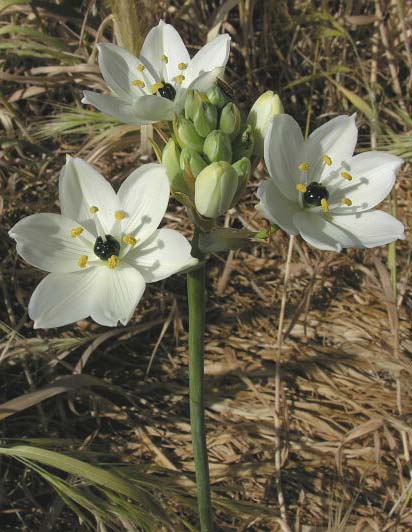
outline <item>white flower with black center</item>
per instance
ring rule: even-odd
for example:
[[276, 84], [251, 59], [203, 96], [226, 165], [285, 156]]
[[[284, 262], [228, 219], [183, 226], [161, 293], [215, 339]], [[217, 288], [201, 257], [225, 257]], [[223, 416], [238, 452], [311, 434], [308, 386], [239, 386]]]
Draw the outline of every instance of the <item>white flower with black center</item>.
[[144, 124], [173, 119], [175, 113], [179, 114], [183, 108], [187, 89], [196, 89], [205, 92], [213, 85], [218, 77], [222, 76], [229, 57], [230, 45], [230, 35], [220, 35], [200, 49], [195, 56], [191, 59], [186, 47], [177, 31], [170, 25], [161, 21], [158, 25], [150, 30], [143, 44], [139, 59], [126, 50], [114, 44], [98, 44], [100, 70], [113, 95], [104, 95], [89, 91], [84, 91], [83, 103], [91, 104], [102, 112], [116, 118], [125, 123]]
[[264, 157], [271, 179], [261, 184], [258, 189], [259, 204], [258, 208], [264, 216], [291, 235], [299, 234], [310, 244], [318, 249], [339, 251], [343, 248], [356, 247], [369, 248], [386, 244], [395, 240], [404, 238], [404, 225], [384, 211], [374, 209], [390, 192], [395, 182], [397, 172], [404, 160], [386, 152], [371, 151], [354, 155], [358, 132], [355, 122], [355, 116], [338, 116], [317, 129], [305, 140], [296, 121], [290, 115], [282, 114], [274, 118], [265, 138]]
[[164, 167], [158, 164], [147, 164], [134, 171], [123, 183], [116, 195], [110, 184], [91, 166], [80, 159], [69, 157], [60, 177], [59, 188], [61, 214], [35, 214], [22, 219], [10, 230], [9, 235], [16, 240], [18, 253], [30, 264], [49, 273], [36, 288], [29, 303], [29, 314], [36, 328], [48, 328], [62, 326], [88, 317], [105, 326], [116, 326], [119, 321], [124, 325], [129, 321], [144, 292], [146, 284], [164, 279], [175, 273], [195, 265], [197, 260], [191, 257], [191, 244], [177, 231], [165, 228], [157, 229], [165, 213], [169, 198], [169, 181]]

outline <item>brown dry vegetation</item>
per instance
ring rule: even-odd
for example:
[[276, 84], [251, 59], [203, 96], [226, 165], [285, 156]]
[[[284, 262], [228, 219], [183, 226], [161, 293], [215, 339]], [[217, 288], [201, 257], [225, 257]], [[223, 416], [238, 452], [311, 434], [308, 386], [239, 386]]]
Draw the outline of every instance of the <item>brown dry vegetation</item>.
[[[187, 308], [183, 275], [149, 287], [129, 327], [109, 330], [87, 321], [58, 330], [34, 331], [26, 313], [30, 294], [42, 275], [19, 259], [6, 231], [21, 217], [36, 212], [57, 211], [57, 179], [66, 153], [88, 157], [117, 188], [128, 173], [152, 156], [137, 127], [122, 125], [80, 104], [82, 88], [105, 89], [96, 66], [95, 41], [114, 40], [109, 6], [93, 2], [0, 0], [1, 158], [1, 242], [0, 367], [2, 415], [0, 530], [196, 530], [195, 495], [187, 394]], [[393, 247], [336, 254], [311, 250], [298, 238], [294, 243], [286, 289], [284, 283], [289, 238], [279, 231], [267, 242], [238, 252], [213, 256], [210, 261], [206, 367], [208, 443], [218, 530], [280, 530], [287, 520], [292, 530], [412, 530], [412, 464], [409, 456], [412, 443], [412, 364], [410, 263], [412, 210], [410, 168], [406, 164], [387, 209], [393, 209], [408, 228], [406, 240]], [[227, 78], [245, 109], [262, 90], [278, 90], [288, 112], [312, 129], [337, 114], [358, 111], [361, 150], [374, 145], [409, 158], [412, 153], [411, 0], [383, 0], [350, 2], [263, 0], [161, 2], [140, 0], [132, 35], [122, 32], [126, 43], [137, 48], [149, 27], [162, 17], [174, 23], [194, 52], [210, 32], [229, 31], [233, 44]], [[238, 210], [227, 217], [226, 224], [263, 229], [265, 222], [255, 213], [255, 189], [265, 170], [260, 168]], [[280, 395], [276, 409], [277, 332], [283, 296], [287, 297], [283, 328]], [[190, 228], [183, 209], [173, 201], [165, 223], [190, 235]], [[279, 507], [279, 480], [285, 503]], [[391, 281], [396, 280], [397, 292], [394, 298]], [[116, 472], [116, 478], [103, 477], [104, 473]]]

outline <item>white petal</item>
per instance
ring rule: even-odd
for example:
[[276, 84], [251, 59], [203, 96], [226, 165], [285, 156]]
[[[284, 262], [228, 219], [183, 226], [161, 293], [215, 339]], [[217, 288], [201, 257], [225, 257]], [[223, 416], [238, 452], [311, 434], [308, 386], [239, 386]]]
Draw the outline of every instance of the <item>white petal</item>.
[[84, 91], [84, 96], [81, 103], [92, 105], [102, 112], [117, 119], [122, 122], [130, 124], [142, 125], [164, 120], [171, 120], [173, 117], [175, 106], [174, 102], [156, 95], [146, 95], [138, 97], [131, 103], [126, 102], [115, 96], [104, 95], [89, 91]]
[[128, 253], [126, 258], [127, 262], [132, 263], [138, 268], [147, 283], [158, 281], [166, 278], [180, 271], [196, 265], [198, 261], [191, 256], [191, 246], [187, 239], [177, 231], [165, 228], [157, 231], [141, 246]]
[[[173, 26], [160, 21], [158, 25], [150, 30], [143, 44], [140, 54], [144, 62], [150, 64], [158, 76], [158, 80], [173, 81], [176, 76], [182, 73], [178, 68], [178, 63], [184, 63], [188, 64], [190, 60], [189, 54], [180, 36]], [[167, 63], [162, 60], [162, 56], [167, 56]]]
[[[342, 167], [342, 163], [352, 158], [356, 145], [358, 132], [355, 121], [356, 115], [349, 116], [343, 115], [335, 118], [322, 125], [311, 133], [305, 144], [306, 161], [311, 164], [311, 168], [308, 174], [308, 181], [320, 181], [332, 171]], [[326, 165], [322, 159], [325, 154], [332, 159], [332, 166]]]
[[115, 221], [115, 213], [119, 208], [119, 203], [115, 193], [109, 182], [92, 166], [81, 159], [68, 157], [65, 165], [60, 176], [59, 187], [59, 194], [61, 210], [63, 215], [76, 221], [87, 229], [92, 233], [95, 233], [95, 224], [89, 210], [93, 205], [99, 209], [97, 216], [106, 234], [110, 234]]
[[30, 300], [28, 309], [30, 318], [34, 321], [34, 328], [47, 328], [63, 326], [85, 318], [89, 316], [92, 308], [93, 299], [97, 284], [98, 270], [103, 269], [99, 267], [73, 273], [53, 273], [46, 276], [40, 283], [35, 290]]
[[[347, 214], [369, 210], [377, 205], [386, 198], [392, 189], [395, 182], [397, 172], [403, 163], [402, 159], [389, 153], [374, 151], [372, 152], [365, 152], [358, 155], [349, 160], [345, 170], [351, 174], [353, 179], [350, 181], [344, 180], [340, 174], [330, 182], [330, 208], [334, 214]], [[348, 207], [342, 204], [343, 198], [348, 198], [352, 201], [352, 206]]]
[[48, 214], [44, 213], [29, 216], [19, 221], [9, 232], [9, 236], [16, 240], [18, 253], [28, 263], [36, 267], [49, 272], [75, 272], [79, 270], [78, 262], [79, 256], [86, 255], [91, 261], [96, 259], [93, 251], [95, 237], [85, 230], [79, 238], [73, 238], [70, 231], [80, 224], [59, 214]]
[[102, 267], [98, 268], [98, 275], [92, 308], [90, 314], [93, 320], [102, 325], [109, 326], [117, 326], [119, 321], [125, 326], [132, 316], [145, 290], [145, 282], [141, 274], [133, 267], [122, 262], [119, 266], [113, 269], [106, 267]]
[[218, 78], [222, 78], [224, 73], [224, 67], [218, 67], [208, 72], [204, 72], [197, 77], [193, 79], [189, 85], [185, 82], [185, 86], [191, 89], [196, 89], [202, 92], [207, 92], [215, 83]]
[[264, 149], [264, 157], [269, 173], [277, 186], [287, 198], [293, 201], [297, 201], [298, 195], [296, 188], [296, 184], [302, 182], [299, 175], [298, 165], [302, 162], [303, 147], [304, 141], [302, 133], [298, 124], [290, 115], [285, 114], [281, 114], [274, 117], [269, 128], [265, 138]]
[[201, 48], [191, 60], [187, 69], [184, 73], [185, 77], [185, 84], [188, 86], [203, 73], [212, 71], [216, 68], [222, 69], [221, 72], [223, 72], [229, 58], [230, 48], [230, 36], [226, 34], [220, 35]]
[[142, 73], [136, 69], [141, 62], [132, 54], [126, 50], [114, 44], [98, 44], [99, 54], [99, 64], [101, 72], [107, 84], [114, 93], [126, 102], [133, 102], [134, 98], [146, 92], [132, 83], [135, 79], [140, 79], [146, 83], [149, 87], [154, 81], [153, 77], [146, 68]]
[[373, 210], [352, 215], [345, 215], [325, 216], [306, 211], [295, 215], [294, 221], [302, 237], [311, 245], [323, 250], [339, 251], [343, 248], [353, 247], [358, 248], [370, 248], [386, 244], [400, 238], [404, 238], [404, 227], [400, 222], [390, 215], [382, 211]]
[[170, 186], [165, 167], [159, 164], [151, 163], [142, 166], [133, 172], [122, 184], [118, 192], [118, 196], [122, 210], [126, 212], [126, 217], [122, 222], [122, 232], [126, 234], [130, 234], [137, 238], [140, 245], [149, 237], [150, 237], [159, 225], [166, 211], [169, 199], [170, 190]]
[[260, 200], [260, 202], [256, 208], [271, 222], [276, 224], [289, 234], [294, 235], [299, 234], [293, 222], [293, 216], [301, 210], [297, 202], [292, 202], [281, 193], [272, 180], [267, 180], [259, 185], [257, 192], [257, 195]]

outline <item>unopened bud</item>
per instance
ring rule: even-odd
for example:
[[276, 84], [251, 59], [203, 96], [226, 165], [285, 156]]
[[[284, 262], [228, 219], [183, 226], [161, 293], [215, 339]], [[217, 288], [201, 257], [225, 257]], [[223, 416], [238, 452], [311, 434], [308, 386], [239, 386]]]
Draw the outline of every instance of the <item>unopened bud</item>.
[[224, 93], [220, 87], [216, 84], [214, 86], [210, 88], [207, 92], [207, 97], [210, 103], [220, 109], [224, 107], [228, 100], [227, 96]]
[[169, 139], [163, 151], [162, 156], [162, 163], [166, 168], [167, 173], [171, 185], [173, 184], [173, 180], [182, 172], [180, 165], [180, 151], [173, 139]]
[[192, 173], [194, 177], [197, 177], [200, 172], [208, 165], [201, 156], [200, 154], [190, 149], [184, 148], [180, 155], [180, 169], [185, 171], [188, 167]]
[[201, 153], [203, 148], [204, 139], [198, 135], [196, 131], [192, 122], [180, 115], [174, 123], [174, 131], [177, 139], [179, 143], [182, 148], [188, 148]]
[[185, 118], [188, 119], [193, 120], [196, 112], [199, 107], [203, 101], [208, 101], [204, 94], [201, 93], [197, 90], [189, 89], [186, 94], [185, 101]]
[[233, 149], [233, 153], [235, 161], [244, 157], [250, 158], [253, 152], [254, 148], [254, 134], [253, 127], [249, 124], [245, 124], [247, 125], [242, 126], [241, 130], [234, 142]]
[[200, 215], [209, 218], [216, 218], [226, 212], [230, 207], [238, 189], [238, 177], [234, 168], [227, 162], [222, 161], [215, 162], [206, 167], [198, 176], [195, 183], [195, 202], [196, 208]]
[[227, 134], [232, 138], [236, 137], [240, 129], [241, 121], [241, 116], [239, 108], [233, 103], [229, 101], [222, 110], [220, 120], [220, 130]]
[[243, 158], [235, 162], [232, 166], [235, 170], [238, 176], [239, 181], [238, 182], [238, 186], [236, 194], [234, 198], [231, 206], [235, 206], [244, 192], [251, 175], [251, 163], [249, 158], [243, 156]]
[[255, 135], [255, 144], [254, 153], [260, 157], [263, 157], [264, 151], [264, 139], [270, 123], [273, 117], [284, 112], [283, 106], [279, 97], [279, 96], [271, 91], [267, 91], [258, 98], [253, 105], [248, 115], [247, 122], [253, 127]]
[[206, 156], [210, 162], [225, 161], [231, 164], [232, 158], [232, 148], [231, 144], [230, 137], [221, 131], [219, 130], [213, 130], [205, 139], [203, 148], [203, 152]]
[[217, 108], [211, 104], [206, 102], [202, 102], [198, 107], [194, 115], [193, 122], [195, 128], [197, 132], [201, 137], [205, 137], [212, 131], [216, 129], [218, 116], [217, 115]]

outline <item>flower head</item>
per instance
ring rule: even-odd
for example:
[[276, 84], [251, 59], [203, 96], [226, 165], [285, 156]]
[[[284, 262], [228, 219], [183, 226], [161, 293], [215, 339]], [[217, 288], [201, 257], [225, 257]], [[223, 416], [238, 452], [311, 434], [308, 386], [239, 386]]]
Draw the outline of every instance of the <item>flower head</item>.
[[340, 251], [343, 247], [373, 247], [385, 244], [403, 237], [404, 227], [400, 222], [386, 212], [374, 209], [390, 192], [395, 182], [397, 171], [403, 162], [401, 158], [385, 152], [370, 151], [353, 156], [357, 140], [357, 129], [354, 116], [338, 116], [314, 131], [305, 141], [298, 125], [292, 117], [285, 113], [274, 117], [265, 138], [264, 157], [271, 179], [261, 184], [258, 190], [259, 208], [265, 217], [292, 235], [299, 233], [308, 243], [320, 249]]
[[143, 44], [139, 58], [122, 48], [113, 44], [99, 44], [99, 64], [103, 77], [114, 95], [108, 96], [84, 90], [83, 103], [91, 104], [101, 111], [126, 123], [143, 124], [172, 119], [175, 113], [179, 113], [184, 106], [185, 95], [188, 88], [196, 88], [205, 92], [212, 86], [218, 76], [222, 75], [229, 57], [230, 39], [229, 35], [220, 35], [206, 45], [191, 59], [185, 45], [177, 31], [170, 25], [160, 21], [158, 25], [150, 30]]
[[197, 263], [190, 255], [191, 248], [189, 243], [179, 232], [169, 229], [157, 229], [167, 207], [170, 192], [169, 181], [163, 166], [156, 164], [147, 164], [134, 171], [123, 183], [116, 195], [110, 184], [91, 166], [81, 159], [69, 157], [60, 177], [59, 188], [61, 214], [35, 214], [22, 219], [10, 230], [9, 235], [16, 240], [18, 253], [30, 264], [50, 273], [42, 280], [33, 293], [29, 305], [29, 314], [36, 328], [46, 328], [62, 326], [90, 316], [98, 323], [107, 326], [116, 326], [119, 321], [124, 325], [129, 321], [145, 289], [145, 284], [160, 280]]

